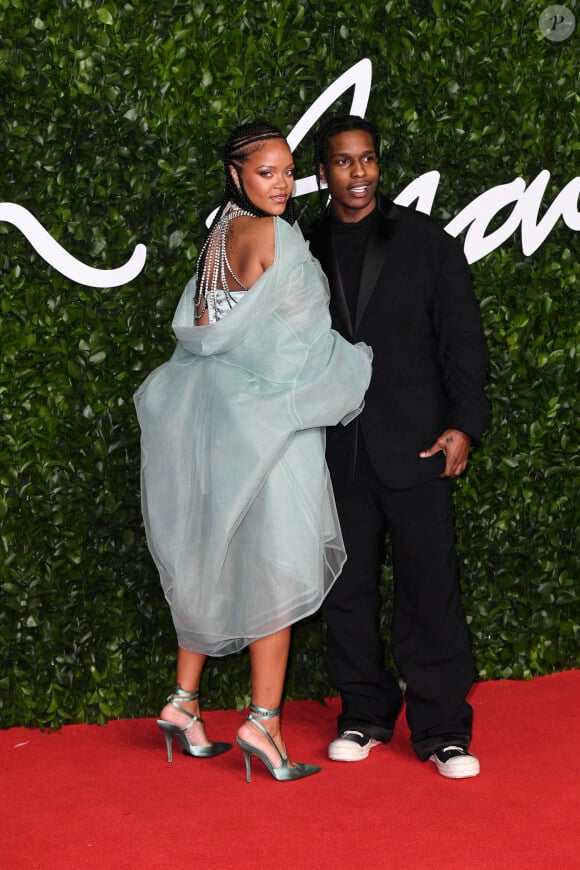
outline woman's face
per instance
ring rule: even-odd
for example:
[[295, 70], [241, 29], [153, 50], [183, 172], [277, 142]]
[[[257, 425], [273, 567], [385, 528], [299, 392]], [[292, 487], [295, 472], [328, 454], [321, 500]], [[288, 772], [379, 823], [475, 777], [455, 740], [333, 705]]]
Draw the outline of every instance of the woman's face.
[[[270, 215], [282, 215], [285, 211], [288, 200], [292, 193], [294, 185], [294, 163], [291, 152], [286, 142], [280, 139], [266, 140], [261, 148], [251, 154], [241, 166], [241, 174], [245, 190], [248, 197], [257, 208]], [[230, 168], [235, 182], [238, 183], [238, 170], [232, 165]]]

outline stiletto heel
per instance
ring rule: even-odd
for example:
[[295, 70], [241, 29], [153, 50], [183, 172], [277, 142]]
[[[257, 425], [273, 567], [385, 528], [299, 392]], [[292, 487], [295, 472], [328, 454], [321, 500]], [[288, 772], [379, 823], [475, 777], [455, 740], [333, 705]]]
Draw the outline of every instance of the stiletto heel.
[[[245, 763], [246, 773], [246, 778], [247, 782], [251, 782], [251, 763], [250, 759], [252, 754], [244, 747], [242, 747], [242, 751]], [[237, 740], [240, 745], [241, 746], [240, 742], [240, 738], [237, 738]]]
[[236, 740], [244, 756], [247, 782], [251, 782], [251, 756], [253, 755], [260, 759], [274, 778], [278, 781], [288, 781], [297, 780], [320, 772], [322, 768], [315, 765], [303, 763], [295, 763], [290, 767], [288, 755], [283, 756], [270, 733], [258, 719], [264, 719], [273, 718], [280, 714], [280, 708], [270, 710], [251, 704], [247, 720], [264, 733], [278, 754], [281, 763], [279, 767], [274, 767], [269, 759], [262, 750], [244, 740], [238, 736]]
[[166, 700], [183, 713], [190, 717], [190, 722], [184, 729], [174, 724], [161, 719], [157, 719], [157, 724], [164, 736], [166, 742], [168, 762], [172, 762], [172, 742], [174, 737], [181, 745], [183, 753], [200, 758], [216, 757], [232, 748], [232, 744], [215, 742], [208, 746], [196, 746], [189, 742], [187, 732], [194, 722], [204, 723], [202, 718], [190, 712], [174, 699], [178, 698], [184, 702], [196, 701], [199, 697], [199, 689], [189, 693], [177, 686]]

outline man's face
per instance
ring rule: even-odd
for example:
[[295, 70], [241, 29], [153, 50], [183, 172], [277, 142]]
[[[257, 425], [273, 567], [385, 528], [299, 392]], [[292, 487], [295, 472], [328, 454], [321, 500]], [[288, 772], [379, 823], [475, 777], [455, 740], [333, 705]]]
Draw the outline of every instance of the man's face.
[[335, 134], [329, 139], [326, 166], [320, 165], [320, 178], [327, 183], [332, 199], [331, 206], [334, 217], [345, 222], [358, 222], [372, 212], [375, 207], [377, 186], [379, 177], [378, 157], [376, 152], [372, 135], [366, 130], [353, 130]]

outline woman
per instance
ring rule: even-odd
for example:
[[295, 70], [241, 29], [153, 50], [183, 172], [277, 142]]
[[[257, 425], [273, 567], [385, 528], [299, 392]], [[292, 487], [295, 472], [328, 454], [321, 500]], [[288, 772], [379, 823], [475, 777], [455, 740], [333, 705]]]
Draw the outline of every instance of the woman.
[[236, 738], [245, 758], [248, 782], [251, 755], [258, 757], [277, 781], [288, 781], [319, 772], [318, 766], [291, 763], [280, 732], [280, 706], [289, 648], [291, 624], [317, 610], [342, 567], [345, 556], [324, 458], [324, 428], [358, 412], [370, 379], [370, 351], [366, 346], [354, 347], [330, 330], [326, 284], [297, 227], [290, 226], [294, 166], [290, 150], [280, 131], [265, 123], [239, 126], [227, 141], [224, 158], [227, 188], [198, 260], [196, 275], [183, 292], [173, 323], [178, 343], [172, 359], [151, 374], [135, 396], [142, 433], [142, 503], [148, 541], [171, 610], [178, 640], [176, 686], [157, 722], [166, 739], [169, 761], [174, 737], [188, 755], [207, 758], [228, 750], [230, 745], [208, 741], [199, 711], [199, 686], [206, 655], [225, 655], [249, 645], [252, 680], [252, 704]]

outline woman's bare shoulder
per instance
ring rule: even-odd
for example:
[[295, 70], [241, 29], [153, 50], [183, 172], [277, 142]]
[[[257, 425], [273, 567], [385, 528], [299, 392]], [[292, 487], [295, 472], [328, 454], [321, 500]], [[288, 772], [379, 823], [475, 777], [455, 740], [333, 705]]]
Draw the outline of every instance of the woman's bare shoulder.
[[232, 226], [241, 238], [245, 238], [250, 241], [257, 238], [263, 242], [265, 238], [270, 237], [274, 239], [274, 218], [269, 216], [263, 217], [256, 217], [243, 215], [237, 218], [232, 222]]
[[263, 268], [267, 268], [273, 261], [275, 253], [275, 227], [273, 217], [256, 217], [240, 216], [231, 223], [233, 247], [235, 248], [239, 246], [240, 252], [244, 258], [250, 256], [259, 260]]

